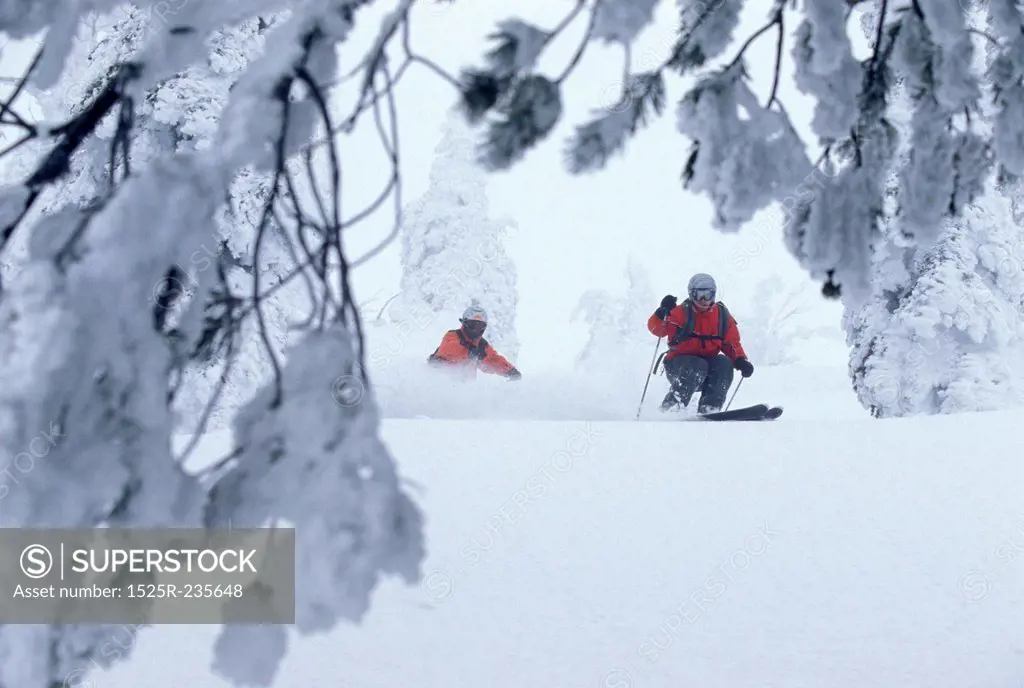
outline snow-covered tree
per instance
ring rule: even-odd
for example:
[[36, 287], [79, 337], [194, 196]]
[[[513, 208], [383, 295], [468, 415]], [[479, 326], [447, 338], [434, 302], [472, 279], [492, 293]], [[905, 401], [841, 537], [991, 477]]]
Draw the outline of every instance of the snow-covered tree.
[[431, 166], [428, 190], [405, 210], [401, 234], [402, 260], [401, 297], [389, 311], [399, 319], [417, 314], [443, 314], [449, 323], [470, 304], [477, 303], [487, 310], [490, 319], [486, 337], [499, 350], [514, 360], [519, 348], [515, 325], [517, 294], [515, 265], [506, 253], [503, 241], [517, 227], [510, 218], [490, 218], [486, 174], [475, 161], [475, 141], [472, 131], [455, 112], [449, 116]]
[[796, 361], [799, 348], [813, 338], [839, 335], [840, 331], [799, 322], [806, 310], [808, 293], [799, 287], [788, 287], [778, 274], [759, 282], [755, 288], [755, 296], [749, 308], [744, 310], [734, 309], [733, 314], [740, 324], [744, 350], [759, 367], [788, 364]]
[[589, 325], [589, 337], [577, 359], [579, 365], [584, 369], [607, 369], [611, 362], [622, 360], [644, 360], [643, 356], [630, 355], [642, 350], [651, 349], [655, 340], [647, 329], [647, 321], [659, 303], [659, 299], [655, 295], [647, 272], [637, 260], [630, 255], [625, 271], [627, 287], [624, 295], [616, 296], [604, 289], [589, 290], [583, 294], [571, 315], [571, 321], [582, 320]]
[[[167, 152], [200, 150], [209, 144], [230, 89], [245, 68], [262, 50], [265, 31], [280, 17], [259, 17], [211, 34], [206, 59], [159, 83], [132, 111], [133, 123], [127, 134], [130, 167], [143, 170], [151, 160]], [[161, 28], [170, 6], [142, 8], [126, 4], [103, 15], [93, 15], [70, 53], [62, 78], [49, 93], [42, 93], [44, 111], [56, 119], [78, 114], [110, 70], [131, 57], [150, 33]], [[235, 348], [228, 356], [224, 347], [187, 365], [180, 387], [189, 393], [175, 396], [175, 408], [182, 412], [187, 425], [199, 431], [221, 425], [225, 416], [254, 394], [272, 372], [271, 362], [259, 335], [257, 319], [249, 318], [240, 323]], [[217, 231], [179, 267], [183, 277], [158, 281], [153, 290], [165, 287], [184, 293], [192, 292], [197, 273], [225, 268], [226, 281], [236, 293], [251, 290], [254, 266], [239, 256], [252, 256], [252, 234], [271, 186], [270, 176], [245, 169], [231, 182], [230, 201], [219, 210]], [[48, 199], [44, 212], [70, 205], [85, 207], [100, 202], [110, 185], [108, 148], [116, 133], [116, 119], [103, 121], [94, 136], [74, 156], [67, 182]], [[261, 304], [274, 357], [283, 357], [287, 332], [284, 311], [302, 312], [301, 288], [286, 287]], [[271, 281], [294, 265], [277, 233], [272, 232], [263, 246], [261, 270]], [[210, 309], [223, 314], [223, 299]]]
[[[324, 188], [323, 180], [307, 180], [307, 190], [296, 189], [305, 151], [320, 154], [310, 169], [331, 172], [335, 142], [374, 100], [388, 97], [381, 49], [409, 12], [408, 1], [388, 19], [365, 64], [355, 114], [340, 129], [324, 99], [324, 87], [339, 76], [337, 45], [347, 40], [363, 2], [355, 0], [174, 3], [174, 13], [159, 24], [136, 22], [131, 8], [101, 37], [81, 38], [95, 15], [125, 9], [113, 0], [44, 3], [10, 0], [0, 10], [0, 33], [21, 40], [46, 30], [46, 40], [26, 77], [36, 89], [58, 94], [74, 85], [73, 111], [31, 124], [6, 107], [2, 123], [25, 138], [15, 152], [32, 160], [25, 175], [0, 190], [0, 250], [19, 244], [26, 250], [0, 299], [0, 460], [6, 468], [43, 431], [54, 438], [52, 448], [17, 484], [6, 484], [2, 526], [257, 526], [280, 520], [297, 528], [296, 631], [322, 633], [344, 619], [359, 620], [380, 577], [395, 574], [413, 582], [423, 555], [420, 513], [402, 489], [392, 459], [379, 439], [376, 408], [363, 371], [361, 325], [350, 288], [341, 233], [367, 213], [334, 214], [310, 204], [310, 188]], [[271, 363], [268, 379], [234, 419], [235, 448], [229, 460], [200, 476], [187, 473], [171, 449], [171, 434], [181, 429], [170, 402], [197, 387], [188, 372], [245, 337], [259, 342]], [[119, 660], [99, 651], [114, 631], [103, 626], [0, 626], [0, 685], [39, 688], [64, 684], [93, 665]], [[226, 627], [216, 647], [215, 668], [231, 680], [269, 684], [287, 647], [285, 628]], [[300, 338], [278, 359], [268, 304], [289, 285], [301, 285], [307, 298]], [[275, 240], [294, 268], [274, 273]], [[160, 12], [170, 4], [140, 1], [136, 9]]]
[[[1022, 245], [1024, 234], [1012, 211], [1015, 193], [1019, 195], [1019, 166], [998, 157], [1002, 113], [1007, 106], [1007, 70], [1016, 59], [999, 50], [1000, 38], [1016, 41], [1003, 27], [975, 28], [985, 50], [965, 54], [958, 68], [986, 74], [971, 86], [962, 73], [945, 72], [923, 59], [930, 45], [928, 24], [915, 15], [894, 45], [894, 58], [903, 77], [890, 91], [888, 115], [897, 133], [896, 164], [890, 167], [880, 214], [880, 231], [872, 245], [871, 292], [862, 299], [846, 299], [847, 338], [852, 347], [850, 365], [855, 390], [864, 406], [880, 417], [993, 409], [1020, 401], [1016, 376], [1001, 362], [1018, 356], [1017, 336], [1004, 334], [1016, 330], [1023, 315], [1016, 306], [1018, 284], [1004, 274], [989, 280], [998, 270], [991, 263], [991, 256]], [[968, 120], [936, 116], [937, 109], [958, 89], [963, 93], [976, 89], [981, 95]], [[977, 296], [986, 304], [998, 304], [987, 326], [974, 317], [970, 336], [959, 331], [965, 308]], [[946, 157], [956, 163], [957, 175], [950, 181], [935, 176], [935, 169], [944, 169]], [[988, 18], [1005, 17], [1006, 6], [998, 6]], [[959, 274], [959, 286], [949, 279]], [[990, 334], [978, 333], [991, 325]], [[958, 305], [951, 310], [951, 296]]]
[[880, 288], [876, 298], [849, 317], [856, 320], [851, 370], [860, 400], [878, 417], [991, 410], [1024, 402], [1024, 375], [1018, 362], [1024, 354], [1024, 234], [1013, 219], [1012, 200], [994, 189], [966, 208], [958, 218], [951, 218], [931, 249], [917, 253], [905, 270], [891, 270], [892, 284]]

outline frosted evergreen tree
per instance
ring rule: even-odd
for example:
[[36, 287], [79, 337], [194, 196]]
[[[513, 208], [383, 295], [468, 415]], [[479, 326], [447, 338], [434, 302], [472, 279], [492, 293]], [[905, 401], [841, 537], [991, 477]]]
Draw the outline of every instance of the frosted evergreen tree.
[[[1000, 131], [999, 115], [1007, 97], [998, 70], [1008, 69], [1007, 58], [992, 48], [999, 43], [990, 34], [986, 54], [975, 55], [975, 63], [988, 66], [990, 78], [978, 83], [983, 96], [975, 121], [958, 122], [955, 112], [943, 105], [959, 77], [941, 72], [935, 65], [941, 58], [924, 22], [913, 14], [893, 51], [905, 80], [889, 107], [901, 140], [898, 150], [899, 163], [888, 183], [882, 234], [873, 246], [872, 296], [859, 302], [848, 300], [845, 318], [852, 347], [850, 368], [857, 394], [866, 408], [879, 417], [986, 410], [1020, 402], [1019, 377], [1005, 362], [1019, 355], [1015, 332], [1021, 320], [1018, 284], [1005, 273], [1019, 271], [1024, 234], [1014, 217], [1011, 198], [1019, 168], [1002, 164], [992, 176], [993, 149], [988, 140]], [[936, 178], [934, 172], [943, 166], [942, 155], [955, 162], [960, 172], [951, 180]]]
[[402, 258], [401, 298], [391, 311], [399, 316], [423, 321], [423, 314], [442, 314], [446, 322], [454, 322], [467, 306], [475, 302], [487, 310], [489, 321], [486, 337], [502, 353], [514, 360], [519, 347], [515, 326], [517, 296], [515, 265], [506, 253], [503, 241], [516, 226], [511, 220], [490, 218], [486, 174], [475, 161], [475, 138], [469, 128], [457, 115], [450, 115], [431, 166], [428, 191], [405, 210], [401, 236]]
[[[230, 89], [249, 62], [262, 50], [264, 33], [278, 17], [260, 17], [214, 33], [208, 43], [209, 55], [205, 60], [158, 84], [132, 111], [133, 125], [128, 133], [127, 158], [132, 168], [144, 169], [152, 159], [166, 152], [198, 150], [209, 144]], [[47, 94], [43, 93], [43, 109], [54, 118], [75, 116], [101, 85], [108, 72], [134, 55], [149, 33], [160, 29], [166, 20], [159, 6], [145, 9], [126, 4], [104, 15], [93, 15], [73, 48], [62, 80]], [[187, 425], [199, 431], [220, 425], [224, 416], [254, 394], [271, 373], [271, 361], [259, 337], [257, 320], [251, 317], [242, 323], [230, 355], [225, 341], [186, 368], [179, 388], [187, 392], [175, 395], [175, 407], [183, 411]], [[190, 293], [198, 272], [225, 270], [226, 284], [235, 293], [252, 289], [254, 266], [239, 257], [253, 255], [251, 243], [263, 203], [270, 190], [270, 176], [245, 169], [232, 182], [230, 201], [219, 213], [218, 230], [180, 265], [182, 276], [160, 281], [154, 287]], [[108, 118], [96, 130], [96, 136], [76, 153], [68, 180], [42, 210], [50, 213], [65, 206], [89, 207], [101, 202], [111, 183], [109, 147], [116, 133], [116, 119]], [[286, 310], [302, 311], [301, 295], [291, 286], [261, 304], [274, 357], [283, 357], [287, 335]], [[262, 252], [262, 272], [271, 280], [292, 265], [278, 236], [272, 233]], [[224, 317], [230, 290], [222, 290], [209, 310], [217, 317]], [[123, 164], [114, 173], [125, 173]]]
[[855, 341], [852, 365], [856, 389], [863, 403], [878, 417], [993, 410], [1024, 402], [1024, 373], [1018, 363], [1024, 355], [1024, 238], [1013, 218], [1012, 201], [1003, 194], [994, 190], [966, 208], [959, 216], [950, 219], [932, 248], [918, 254], [903, 280], [895, 280], [895, 290], [883, 290], [880, 296], [888, 301], [891, 310], [869, 306], [860, 311], [860, 335]]
[[839, 329], [814, 327], [801, 323], [800, 319], [806, 309], [807, 293], [801, 288], [788, 287], [778, 274], [757, 283], [754, 298], [748, 310], [733, 309], [732, 313], [740, 324], [743, 346], [750, 359], [758, 362], [759, 367], [788, 364], [798, 361], [800, 348], [813, 338], [839, 335]]
[[634, 257], [630, 255], [624, 274], [628, 286], [622, 296], [615, 296], [605, 289], [589, 290], [583, 294], [571, 315], [571, 320], [583, 320], [589, 327], [589, 337], [577, 359], [582, 368], [606, 369], [610, 361], [625, 360], [639, 350], [651, 349], [654, 339], [645, 325], [659, 302], [652, 288], [648, 273]]

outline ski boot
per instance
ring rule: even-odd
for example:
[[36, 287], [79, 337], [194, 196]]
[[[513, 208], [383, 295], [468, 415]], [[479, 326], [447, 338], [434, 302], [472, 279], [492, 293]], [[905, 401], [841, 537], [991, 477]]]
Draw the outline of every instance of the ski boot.
[[675, 393], [674, 391], [670, 391], [665, 397], [661, 404], [660, 409], [661, 411], [666, 412], [677, 410], [681, 406], [681, 401]]

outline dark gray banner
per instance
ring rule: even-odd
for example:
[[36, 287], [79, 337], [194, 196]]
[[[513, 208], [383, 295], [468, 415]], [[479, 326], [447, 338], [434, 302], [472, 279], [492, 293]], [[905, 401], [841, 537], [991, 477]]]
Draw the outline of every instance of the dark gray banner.
[[98, 529], [0, 529], [0, 624], [293, 624], [295, 619], [295, 532], [291, 528], [229, 529]]

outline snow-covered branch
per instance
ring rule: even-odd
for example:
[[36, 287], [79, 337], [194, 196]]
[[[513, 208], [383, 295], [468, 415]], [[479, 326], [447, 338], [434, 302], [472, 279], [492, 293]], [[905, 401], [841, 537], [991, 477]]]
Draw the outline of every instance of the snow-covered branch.
[[[1021, 11], [1005, 1], [986, 4], [990, 31], [969, 24], [963, 6], [938, 0], [911, 3], [882, 0], [854, 3], [809, 3], [800, 16], [791, 49], [796, 87], [817, 100], [812, 126], [817, 142], [799, 139], [778, 95], [788, 16], [799, 10], [779, 0], [766, 7], [767, 21], [728, 56], [745, 3], [741, 0], [682, 0], [678, 37], [662, 64], [638, 74], [630, 69], [630, 44], [652, 19], [655, 3], [603, 0], [588, 6], [589, 23], [581, 47], [594, 39], [623, 44], [626, 60], [620, 101], [577, 128], [564, 153], [570, 173], [600, 171], [652, 117], [661, 114], [666, 97], [666, 72], [696, 77], [694, 86], [680, 99], [678, 129], [693, 143], [689, 159], [682, 164], [685, 187], [708, 196], [714, 206], [717, 227], [734, 232], [757, 212], [785, 199], [807, 174], [810, 148], [823, 148], [822, 159], [846, 158], [843, 173], [832, 176], [823, 192], [804, 200], [798, 220], [788, 231], [787, 245], [804, 268], [825, 282], [825, 292], [861, 301], [867, 292], [883, 193], [881, 182], [903, 161], [906, 227], [925, 246], [934, 240], [945, 217], [955, 216], [976, 197], [993, 166], [1017, 175], [1024, 169], [1016, 127], [1024, 120], [1017, 105], [1024, 100], [1019, 55]], [[507, 169], [547, 138], [562, 115], [562, 85], [582, 56], [579, 49], [557, 79], [536, 70], [541, 56], [567, 21], [550, 30], [518, 20], [499, 24], [484, 66], [465, 70], [461, 78], [461, 101], [469, 121], [487, 124], [481, 140], [481, 156], [492, 169]], [[759, 103], [744, 64], [748, 50], [760, 37], [775, 33], [775, 69], [763, 103]], [[910, 128], [915, 154], [895, 159], [896, 141], [889, 110], [899, 88], [916, 92], [917, 123]], [[871, 55], [857, 59], [847, 33], [851, 15], [865, 12], [871, 27]], [[991, 114], [982, 111], [980, 82], [991, 79], [997, 106]], [[986, 76], [974, 61], [976, 41], [984, 42], [992, 67]], [[994, 127], [983, 132], [986, 116]], [[609, 28], [613, 16], [621, 28]]]
[[[189, 525], [263, 525], [283, 518], [298, 529], [297, 630], [322, 633], [342, 619], [359, 619], [380, 576], [394, 573], [415, 581], [423, 553], [419, 511], [402, 491], [392, 460], [378, 438], [372, 395], [360, 406], [343, 405], [338, 388], [350, 379], [364, 383], [361, 321], [349, 283], [350, 261], [341, 234], [357, 220], [340, 214], [341, 172], [335, 137], [344, 135], [321, 87], [337, 78], [337, 45], [347, 40], [362, 1], [332, 0], [287, 4], [265, 0], [245, 5], [196, 2], [179, 7], [164, 31], [142, 31], [142, 14], [130, 11], [113, 27], [123, 40], [75, 37], [85, 20], [76, 4], [56, 3], [45, 12], [8, 12], [22, 24], [0, 24], [7, 35], [20, 36], [48, 27], [47, 44], [25, 79], [44, 86], [84, 77], [70, 70], [85, 67], [98, 87], [65, 121], [41, 126], [18, 122], [5, 107], [5, 123], [22, 127], [39, 157], [27, 175], [2, 191], [0, 214], [5, 258], [19, 242], [27, 252], [0, 299], [0, 336], [6, 352], [0, 368], [0, 447], [7, 462], [42, 428], [56, 427], [58, 437], [47, 461], [4, 500], [3, 526]], [[201, 432], [243, 353], [266, 365], [235, 423], [236, 447], [229, 461], [201, 481], [171, 451], [171, 436], [180, 426], [172, 406], [200, 391], [196, 373], [209, 365], [220, 369], [194, 432]], [[2, 627], [0, 631], [0, 684], [45, 688], [112, 659], [98, 654], [108, 629], [83, 627]], [[239, 629], [229, 629], [218, 644], [217, 669], [233, 680], [270, 681], [286, 647], [282, 629], [246, 630], [246, 643], [235, 642]], [[291, 342], [281, 298], [309, 317]], [[372, 86], [389, 71], [383, 59], [365, 66], [365, 81]], [[398, 147], [385, 131], [384, 141], [397, 169]], [[253, 672], [251, 651], [263, 648], [261, 671]], [[97, 2], [91, 9], [104, 12], [116, 3]]]

